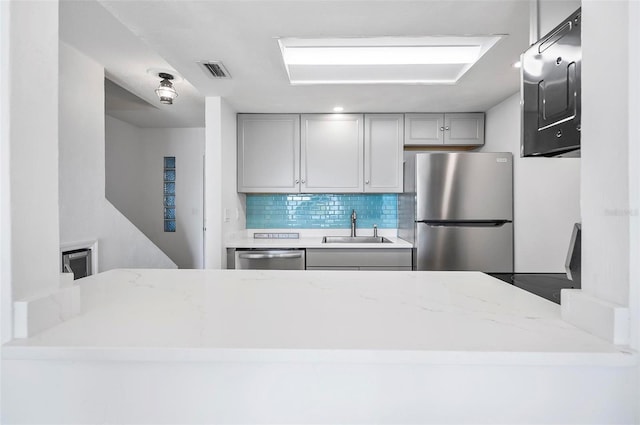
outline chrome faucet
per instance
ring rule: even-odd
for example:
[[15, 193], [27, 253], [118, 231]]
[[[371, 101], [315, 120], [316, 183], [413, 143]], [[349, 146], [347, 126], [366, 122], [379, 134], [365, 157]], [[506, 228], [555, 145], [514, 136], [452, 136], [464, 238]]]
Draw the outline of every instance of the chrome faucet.
[[355, 209], [353, 209], [351, 215], [351, 237], [356, 237], [356, 227], [357, 215]]

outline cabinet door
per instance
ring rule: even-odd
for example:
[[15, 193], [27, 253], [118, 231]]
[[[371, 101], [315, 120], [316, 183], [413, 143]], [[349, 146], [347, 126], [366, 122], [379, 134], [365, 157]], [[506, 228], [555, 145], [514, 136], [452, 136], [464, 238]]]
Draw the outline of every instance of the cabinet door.
[[301, 191], [305, 193], [350, 193], [363, 191], [363, 114], [304, 114], [301, 119]]
[[404, 119], [402, 114], [366, 114], [365, 118], [364, 147], [365, 156], [364, 169], [364, 192], [386, 193], [403, 192], [402, 182], [403, 178], [402, 166], [403, 162]]
[[444, 114], [419, 113], [420, 114], [405, 114], [405, 136], [404, 145], [443, 145]]
[[445, 114], [444, 121], [445, 128], [444, 135], [444, 145], [450, 145], [480, 146], [484, 144], [484, 113], [451, 113]]
[[290, 193], [299, 191], [300, 141], [300, 115], [238, 114], [238, 192], [251, 192]]
[[396, 266], [392, 267], [360, 267], [359, 270], [364, 271], [412, 271], [412, 267], [405, 267], [407, 266], [401, 267], [402, 266], [394, 267]]
[[412, 267], [412, 250], [403, 248], [307, 248], [306, 253], [306, 262], [307, 270], [325, 268], [323, 269], [336, 268], [353, 268], [362, 270], [374, 267], [381, 268], [399, 268], [403, 269]]
[[306, 270], [320, 270], [341, 271], [348, 270], [357, 271], [361, 269], [359, 267], [343, 266], [310, 266], [312, 267], [307, 267]]

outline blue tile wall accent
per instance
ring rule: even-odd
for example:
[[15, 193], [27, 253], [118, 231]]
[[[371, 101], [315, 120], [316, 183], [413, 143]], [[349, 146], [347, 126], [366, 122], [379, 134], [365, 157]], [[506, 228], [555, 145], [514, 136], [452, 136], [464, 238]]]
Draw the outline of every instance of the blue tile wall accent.
[[167, 220], [174, 220], [176, 219], [175, 212], [175, 208], [164, 208], [164, 219]]
[[164, 204], [164, 232], [176, 232], [176, 221], [175, 198], [176, 175], [175, 164], [175, 157], [164, 157], [163, 162], [163, 182]]
[[164, 168], [167, 169], [174, 169], [176, 168], [175, 163], [175, 157], [164, 157]]
[[318, 228], [350, 228], [350, 218], [351, 212], [354, 208], [357, 213], [358, 228], [371, 228], [375, 223], [380, 228], [397, 228], [397, 194], [246, 194], [246, 225], [248, 229], [305, 228], [309, 229]]
[[175, 193], [175, 182], [165, 182], [164, 185], [164, 194], [167, 195], [174, 195]]
[[175, 169], [171, 170], [165, 170], [164, 173], [164, 181], [167, 182], [175, 182], [176, 173]]
[[174, 220], [164, 220], [164, 232], [175, 232], [176, 230], [176, 221]]

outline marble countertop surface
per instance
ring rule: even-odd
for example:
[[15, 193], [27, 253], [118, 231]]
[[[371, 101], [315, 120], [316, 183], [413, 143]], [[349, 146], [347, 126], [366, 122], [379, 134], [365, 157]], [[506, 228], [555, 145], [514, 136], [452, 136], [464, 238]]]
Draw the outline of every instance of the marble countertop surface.
[[[331, 249], [342, 248], [369, 248], [373, 249], [388, 248], [412, 248], [412, 244], [397, 237], [397, 229], [379, 229], [378, 234], [387, 238], [393, 243], [322, 243], [323, 236], [349, 236], [350, 230], [346, 229], [249, 229], [231, 234], [225, 241], [225, 247], [230, 248], [323, 248]], [[258, 239], [254, 238], [254, 233], [266, 233], [275, 234], [296, 233], [299, 235], [299, 239], [279, 238]], [[372, 236], [374, 230], [370, 229], [358, 229], [357, 236]]]
[[635, 364], [636, 354], [626, 347], [612, 345], [562, 321], [558, 305], [479, 272], [268, 271], [248, 270], [175, 270], [119, 269], [80, 279], [82, 311], [80, 315], [30, 338], [13, 340], [2, 347], [4, 359], [93, 359], [123, 361], [276, 361], [403, 362], [457, 364], [595, 364], [626, 366]]

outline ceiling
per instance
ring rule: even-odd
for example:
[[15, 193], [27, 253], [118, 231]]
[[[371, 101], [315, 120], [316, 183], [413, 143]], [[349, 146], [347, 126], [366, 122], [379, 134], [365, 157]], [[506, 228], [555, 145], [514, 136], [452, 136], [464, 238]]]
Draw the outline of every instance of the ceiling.
[[[204, 126], [204, 96], [222, 96], [239, 112], [331, 112], [334, 106], [342, 105], [345, 112], [442, 112], [485, 111], [517, 91], [519, 87], [519, 73], [512, 66], [529, 44], [529, 2], [525, 0], [435, 0], [415, 1], [393, 0], [293, 0], [283, 1], [263, 0], [155, 1], [89, 0], [81, 1], [63, 0], [60, 7], [61, 39], [104, 65], [106, 76], [117, 85], [107, 85], [107, 106], [109, 114], [142, 127], [175, 127]], [[326, 85], [290, 86], [277, 42], [277, 37], [358, 37], [456, 35], [483, 35], [507, 34], [454, 85]], [[146, 72], [149, 69], [170, 71], [183, 78], [175, 84], [179, 96], [171, 106], [160, 104], [154, 92], [160, 80]], [[211, 79], [197, 62], [203, 60], [221, 60], [233, 78], [226, 80]], [[131, 95], [141, 98], [140, 102], [131, 100]]]

